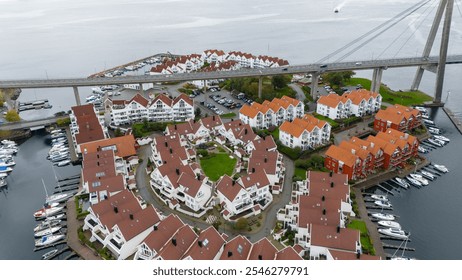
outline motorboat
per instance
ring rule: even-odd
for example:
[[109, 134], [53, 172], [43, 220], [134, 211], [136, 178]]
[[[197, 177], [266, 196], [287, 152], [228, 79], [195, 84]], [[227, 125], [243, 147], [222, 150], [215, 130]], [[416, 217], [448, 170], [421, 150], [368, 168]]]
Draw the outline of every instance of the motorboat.
[[417, 106], [413, 107], [421, 112], [425, 112], [426, 114], [427, 111], [425, 107]]
[[401, 239], [407, 239], [408, 237], [408, 236], [403, 230], [391, 228], [380, 228], [382, 229], [378, 229], [378, 232], [385, 235]]
[[425, 186], [429, 184], [428, 180], [423, 177], [422, 175], [416, 173], [412, 173], [410, 174], [409, 175], [409, 176], [418, 181], [423, 185]]
[[444, 136], [440, 135], [434, 135], [433, 138], [446, 142], [450, 142], [450, 139]]
[[439, 134], [440, 132], [441, 131], [437, 128], [432, 127], [428, 127], [428, 131], [432, 134]]
[[395, 220], [395, 216], [391, 214], [379, 213], [372, 213], [371, 216], [377, 219], [382, 220], [392, 221]]
[[409, 184], [406, 182], [407, 181], [401, 178], [397, 177], [396, 176], [395, 180], [400, 186], [406, 189], [409, 188]]
[[45, 228], [34, 233], [34, 237], [38, 238], [44, 236], [48, 235], [53, 234], [61, 230], [62, 228], [62, 226], [60, 225], [56, 225], [56, 226]]
[[6, 139], [5, 139], [1, 141], [1, 144], [4, 145], [16, 145], [18, 144], [14, 141]]
[[34, 232], [40, 231], [47, 228], [59, 225], [60, 223], [61, 225], [62, 220], [45, 220], [35, 226], [34, 228]]
[[4, 178], [0, 178], [0, 188], [7, 185], [7, 183], [5, 179]]
[[437, 138], [433, 138], [432, 140], [438, 143], [442, 146], [446, 145], [448, 143], [445, 141]]
[[418, 152], [426, 154], [424, 153], [428, 153], [428, 150], [421, 146], [418, 146]]
[[62, 239], [64, 239], [65, 235], [63, 234], [58, 234], [54, 235], [48, 235], [44, 236], [34, 242], [36, 247], [40, 247], [53, 244]]
[[42, 207], [44, 208], [38, 210], [34, 213], [34, 217], [37, 219], [46, 218], [47, 216], [56, 214], [63, 210], [63, 207], [57, 206], [51, 206], [51, 205], [55, 205], [57, 203], [51, 203], [53, 204], [46, 206]]
[[380, 195], [374, 194], [370, 196], [372, 197], [371, 198], [376, 200], [387, 201], [388, 201], [388, 197], [384, 195]]
[[6, 178], [7, 176], [8, 178], [8, 173], [0, 173], [0, 179], [2, 179], [2, 180]]
[[57, 164], [58, 167], [60, 167], [70, 164], [71, 160], [67, 159], [68, 160], [59, 161]]
[[406, 176], [406, 179], [413, 185], [417, 187], [422, 187], [422, 184], [417, 180], [416, 180], [413, 178], [409, 176]]
[[449, 170], [443, 165], [434, 164], [433, 167], [437, 170], [444, 173], [447, 173]]
[[46, 260], [50, 258], [55, 255], [58, 251], [58, 249], [53, 249], [42, 255], [42, 259], [45, 260]]
[[66, 219], [66, 215], [63, 213], [55, 215], [52, 216], [49, 216], [45, 218], [45, 221], [49, 221], [60, 220]]
[[10, 172], [14, 170], [9, 166], [1, 166], [0, 164], [0, 173], [10, 173]]
[[443, 147], [444, 144], [440, 144], [442, 143], [433, 139], [427, 139], [428, 142], [438, 147]]
[[431, 180], [433, 180], [437, 177], [432, 173], [424, 170], [421, 170], [420, 172], [422, 175], [424, 177]]
[[373, 203], [383, 208], [391, 208], [392, 206], [388, 201], [378, 200], [377, 200]]
[[377, 222], [377, 224], [383, 227], [389, 228], [400, 229], [401, 229], [401, 225], [398, 222], [385, 220], [381, 220]]
[[421, 120], [426, 124], [434, 125], [435, 124], [432, 120], [426, 119]]
[[0, 162], [0, 166], [5, 166], [9, 167], [14, 166], [16, 165], [15, 161], [12, 159], [1, 159]]

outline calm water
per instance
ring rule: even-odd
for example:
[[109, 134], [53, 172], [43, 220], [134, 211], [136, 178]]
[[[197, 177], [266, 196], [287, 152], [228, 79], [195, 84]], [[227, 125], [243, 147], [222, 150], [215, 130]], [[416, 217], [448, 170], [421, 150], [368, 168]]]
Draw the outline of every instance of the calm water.
[[[45, 191], [41, 180], [43, 178], [48, 194], [52, 194], [57, 186], [54, 176], [51, 162], [45, 159], [50, 146], [45, 142], [46, 136], [44, 132], [39, 132], [19, 146], [19, 150], [15, 158], [16, 165], [14, 169], [7, 178], [8, 185], [0, 190], [0, 259], [40, 259], [43, 253], [50, 249], [33, 253], [34, 243], [33, 229], [36, 224], [33, 214], [36, 210], [42, 207], [45, 199]], [[65, 178], [80, 173], [80, 166], [75, 166], [69, 165], [64, 167], [54, 168], [58, 178]]]
[[[101, 0], [97, 1], [43, 0], [0, 0], [0, 35], [2, 39], [0, 46], [0, 78], [8, 79], [81, 77], [146, 56], [167, 51], [180, 54], [199, 53], [206, 49], [238, 50], [255, 54], [266, 54], [287, 59], [292, 64], [313, 63], [404, 10], [418, 0], [294, 0], [290, 1], [260, 0], [247, 1], [179, 0]], [[446, 129], [452, 141], [449, 145], [432, 153], [430, 159], [448, 166], [453, 171], [437, 180], [428, 187], [420, 190], [412, 189], [394, 197], [392, 203], [405, 229], [412, 232], [411, 246], [417, 248], [415, 256], [420, 259], [461, 259], [462, 243], [458, 241], [458, 233], [462, 231], [460, 189], [461, 175], [457, 167], [461, 137], [455, 130], [442, 111], [436, 114], [438, 124]], [[50, 189], [54, 186], [51, 165], [45, 158], [47, 147], [39, 134], [23, 143], [16, 160], [18, 165], [8, 179], [9, 189], [0, 193], [0, 259], [38, 259], [42, 253], [33, 253], [32, 227], [35, 223], [31, 215], [42, 203], [44, 195], [40, 180], [42, 176]], [[353, 55], [349, 60], [359, 61], [366, 59], [414, 56], [421, 53], [433, 18], [426, 15], [436, 9], [429, 7], [406, 19]], [[20, 113], [23, 118], [30, 119], [46, 116], [58, 111], [69, 110], [74, 104], [73, 89], [39, 89], [23, 91], [20, 101], [48, 98], [53, 106], [51, 110], [32, 111]], [[457, 114], [462, 115], [462, 93], [458, 83], [462, 73], [462, 65], [447, 66], [444, 92], [451, 92], [447, 105]], [[395, 89], [409, 89], [415, 69], [393, 69], [384, 72], [383, 82]], [[462, 54], [462, 16], [455, 6], [448, 54]], [[422, 90], [433, 94], [435, 74], [425, 73], [421, 86]], [[72, 175], [78, 172], [78, 167], [59, 168], [60, 175]], [[90, 94], [89, 88], [80, 88], [81, 99]], [[357, 75], [370, 78], [370, 70]], [[332, 13], [336, 6], [341, 8], [338, 14]]]

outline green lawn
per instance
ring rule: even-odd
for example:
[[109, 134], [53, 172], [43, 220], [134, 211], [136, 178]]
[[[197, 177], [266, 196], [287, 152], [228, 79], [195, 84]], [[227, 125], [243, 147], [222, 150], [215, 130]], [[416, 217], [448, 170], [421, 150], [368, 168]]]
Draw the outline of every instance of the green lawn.
[[222, 119], [225, 118], [232, 118], [236, 117], [236, 113], [232, 112], [228, 113], [220, 115], [220, 116]]
[[204, 172], [209, 179], [216, 182], [219, 178], [225, 174], [228, 174], [230, 177], [233, 173], [233, 171], [237, 161], [238, 160], [234, 158], [230, 158], [229, 154], [223, 153], [218, 153], [214, 154], [211, 154], [208, 156], [200, 159], [200, 164]]
[[[400, 104], [406, 106], [416, 105], [420, 105], [427, 101], [431, 101], [434, 99], [423, 92], [417, 91], [397, 91], [395, 92], [383, 85], [381, 85], [379, 92], [382, 95], [383, 99], [382, 101], [387, 103], [394, 104]], [[370, 89], [371, 83], [370, 79], [360, 78], [350, 78], [350, 85], [355, 85], [360, 84], [366, 89]]]
[[304, 169], [300, 168], [295, 168], [294, 172], [294, 176], [299, 178], [303, 180], [307, 179], [306, 178], [306, 172], [308, 172]]
[[325, 116], [317, 114], [318, 113], [313, 113], [313, 116], [321, 120], [323, 120], [329, 123], [332, 127], [332, 129], [339, 127], [339, 124], [335, 121]]
[[361, 232], [360, 237], [361, 242], [363, 250], [367, 251], [369, 254], [373, 255], [375, 254], [375, 250], [371, 241], [369, 237], [369, 235], [365, 222], [358, 220], [352, 220], [348, 225], [347, 227], [352, 229], [356, 229], [360, 231]]

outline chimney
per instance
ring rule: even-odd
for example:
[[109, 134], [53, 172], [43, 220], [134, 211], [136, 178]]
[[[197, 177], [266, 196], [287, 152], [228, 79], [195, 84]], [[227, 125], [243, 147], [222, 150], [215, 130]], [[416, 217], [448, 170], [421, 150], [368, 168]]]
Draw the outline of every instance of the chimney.
[[176, 124], [174, 125], [175, 131], [177, 129], [177, 125]]
[[258, 255], [258, 260], [263, 260], [263, 259], [262, 255]]
[[197, 180], [199, 180], [199, 182], [201, 177], [199, 173], [197, 174], [196, 175]]
[[172, 148], [169, 149], [171, 155], [173, 152]]
[[360, 255], [361, 255], [359, 251], [357, 251], [356, 256], [357, 259], [360, 259]]
[[113, 206], [115, 207], [113, 208], [115, 213], [118, 213], [118, 209], [117, 206]]
[[244, 132], [246, 136], [248, 132], [247, 127], [244, 131]]
[[198, 240], [198, 246], [201, 247], [203, 246], [203, 244], [201, 240]]
[[337, 226], [337, 233], [340, 233], [340, 226]]
[[233, 187], [235, 185], [236, 181], [234, 179], [232, 182]]
[[167, 164], [167, 161], [162, 162], [165, 164]]
[[215, 115], [212, 116], [213, 121], [215, 121]]
[[168, 147], [168, 144], [166, 140], [165, 143], [165, 147]]
[[331, 188], [335, 187], [334, 186], [334, 182], [331, 182]]
[[325, 201], [325, 196], [323, 195], [321, 199], [323, 200], [321, 201]]
[[267, 158], [265, 156], [264, 161], [266, 164], [267, 162]]
[[255, 168], [252, 168], [252, 173], [255, 173]]
[[326, 209], [324, 208], [322, 212], [324, 216], [325, 214], [326, 216]]
[[175, 246], [177, 246], [177, 243], [176, 238], [172, 238], [172, 244]]
[[330, 171], [330, 172], [329, 176], [332, 177], [333, 173], [333, 171]]
[[176, 169], [176, 174], [179, 175], [180, 175], [180, 171], [177, 167]]
[[97, 166], [100, 166], [100, 162], [98, 160], [97, 162]]
[[133, 214], [129, 214], [130, 221], [131, 220], [135, 219], [134, 218]]
[[157, 231], [158, 229], [157, 225], [154, 225], [153, 227], [154, 231]]
[[108, 196], [106, 195], [104, 195], [104, 200], [107, 200]]
[[227, 255], [229, 259], [233, 254], [232, 251], [228, 251]]

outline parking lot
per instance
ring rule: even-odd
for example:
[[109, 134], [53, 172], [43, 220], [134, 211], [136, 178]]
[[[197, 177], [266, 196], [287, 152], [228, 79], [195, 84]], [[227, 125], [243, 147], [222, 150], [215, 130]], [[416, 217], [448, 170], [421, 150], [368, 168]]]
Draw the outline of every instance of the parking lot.
[[212, 88], [211, 90], [207, 90], [205, 93], [201, 91], [195, 91], [200, 93], [195, 96], [191, 96], [195, 101], [196, 105], [200, 107], [203, 113], [212, 114], [216, 114], [221, 115], [230, 113], [234, 113], [238, 116], [239, 111], [242, 106], [246, 103], [251, 104], [252, 100], [247, 99], [244, 95], [235, 96], [230, 92], [226, 90], [222, 90], [218, 88]]

